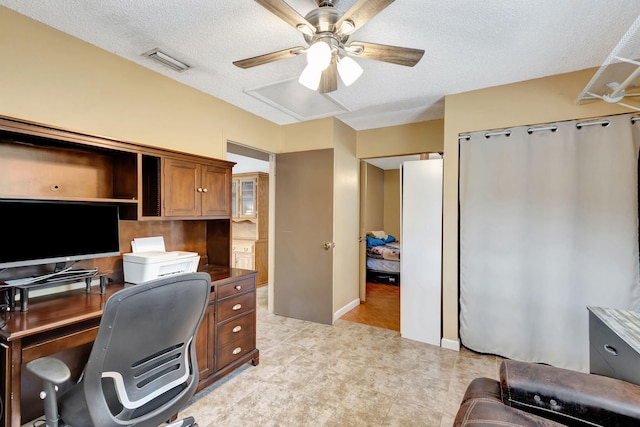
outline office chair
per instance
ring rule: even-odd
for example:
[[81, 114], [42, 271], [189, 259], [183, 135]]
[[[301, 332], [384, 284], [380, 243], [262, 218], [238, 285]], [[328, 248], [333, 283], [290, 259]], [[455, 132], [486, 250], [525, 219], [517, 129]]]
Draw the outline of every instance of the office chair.
[[[174, 417], [193, 395], [198, 383], [198, 372], [194, 337], [207, 307], [211, 284], [207, 273], [189, 273], [155, 280], [125, 288], [113, 294], [105, 304], [98, 332], [81, 380], [56, 397], [55, 387], [70, 379], [70, 372], [64, 363], [52, 357], [44, 357], [28, 363], [26, 368], [43, 380], [46, 427], [57, 427], [61, 425], [111, 427], [121, 426], [154, 427], [161, 425]], [[191, 417], [169, 424], [173, 426], [198, 426]]]

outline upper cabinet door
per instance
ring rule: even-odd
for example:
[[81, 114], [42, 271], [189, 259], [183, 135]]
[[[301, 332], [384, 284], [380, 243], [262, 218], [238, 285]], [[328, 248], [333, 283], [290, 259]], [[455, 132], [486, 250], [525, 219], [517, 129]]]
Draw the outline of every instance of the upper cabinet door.
[[164, 204], [165, 210], [164, 215], [168, 217], [189, 217], [200, 216], [201, 210], [202, 189], [201, 184], [201, 165], [197, 163], [167, 158], [164, 163], [165, 169], [165, 200]]
[[169, 217], [229, 217], [231, 213], [231, 169], [203, 163], [192, 162], [166, 158], [165, 163], [165, 209], [164, 216]]
[[202, 208], [201, 215], [206, 216], [231, 216], [231, 195], [230, 191], [231, 185], [231, 170], [228, 168], [224, 168], [211, 165], [202, 165], [201, 177], [202, 191]]

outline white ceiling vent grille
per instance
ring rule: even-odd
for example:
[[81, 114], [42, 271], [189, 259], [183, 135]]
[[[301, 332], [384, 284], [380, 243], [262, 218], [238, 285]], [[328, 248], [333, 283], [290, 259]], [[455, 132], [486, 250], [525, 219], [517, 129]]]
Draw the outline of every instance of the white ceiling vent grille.
[[187, 64], [181, 61], [174, 58], [166, 53], [162, 52], [160, 49], [156, 48], [143, 54], [143, 56], [147, 56], [152, 59], [176, 71], [181, 72], [187, 70], [191, 67]]

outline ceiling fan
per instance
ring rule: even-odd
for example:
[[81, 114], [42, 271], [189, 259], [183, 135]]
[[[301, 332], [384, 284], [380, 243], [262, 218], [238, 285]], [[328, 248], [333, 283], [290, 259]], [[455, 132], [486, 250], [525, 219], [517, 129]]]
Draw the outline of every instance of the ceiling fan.
[[337, 90], [339, 75], [345, 85], [349, 85], [362, 75], [362, 67], [349, 56], [365, 58], [411, 67], [417, 64], [424, 54], [424, 50], [385, 45], [360, 41], [355, 41], [348, 43], [350, 35], [360, 28], [395, 0], [357, 0], [344, 14], [335, 7], [339, 0], [315, 0], [318, 7], [303, 17], [283, 0], [254, 0], [259, 4], [302, 33], [308, 47], [298, 46], [233, 62], [237, 66], [245, 69], [306, 53], [308, 64], [299, 78], [300, 83], [313, 90], [318, 90], [321, 94]]

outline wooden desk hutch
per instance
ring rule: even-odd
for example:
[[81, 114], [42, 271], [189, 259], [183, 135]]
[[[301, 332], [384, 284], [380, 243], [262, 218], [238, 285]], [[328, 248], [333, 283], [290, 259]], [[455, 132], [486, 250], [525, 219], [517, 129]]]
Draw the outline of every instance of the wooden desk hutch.
[[[208, 272], [212, 278], [210, 305], [198, 332], [196, 345], [200, 377], [199, 390], [247, 362], [259, 364], [259, 352], [256, 348], [256, 271], [231, 269], [231, 196], [232, 162], [139, 145], [0, 116], [0, 199], [40, 199], [114, 203], [120, 207], [120, 253], [129, 252], [132, 238], [163, 235], [168, 249], [197, 252], [201, 258], [199, 270]], [[86, 361], [96, 334], [105, 300], [123, 286], [122, 256], [80, 261], [77, 268], [97, 268], [107, 279], [106, 293], [101, 296], [99, 287], [71, 290], [30, 299], [27, 312], [21, 312], [19, 306], [2, 315], [0, 333], [0, 362], [3, 387], [0, 391], [2, 410], [0, 426], [19, 426], [43, 414], [43, 405], [38, 396], [41, 386], [38, 380], [21, 368], [29, 361], [45, 355], [54, 355], [69, 364], [74, 378], [78, 377]], [[42, 273], [45, 266], [10, 269], [0, 272], [0, 281]]]

